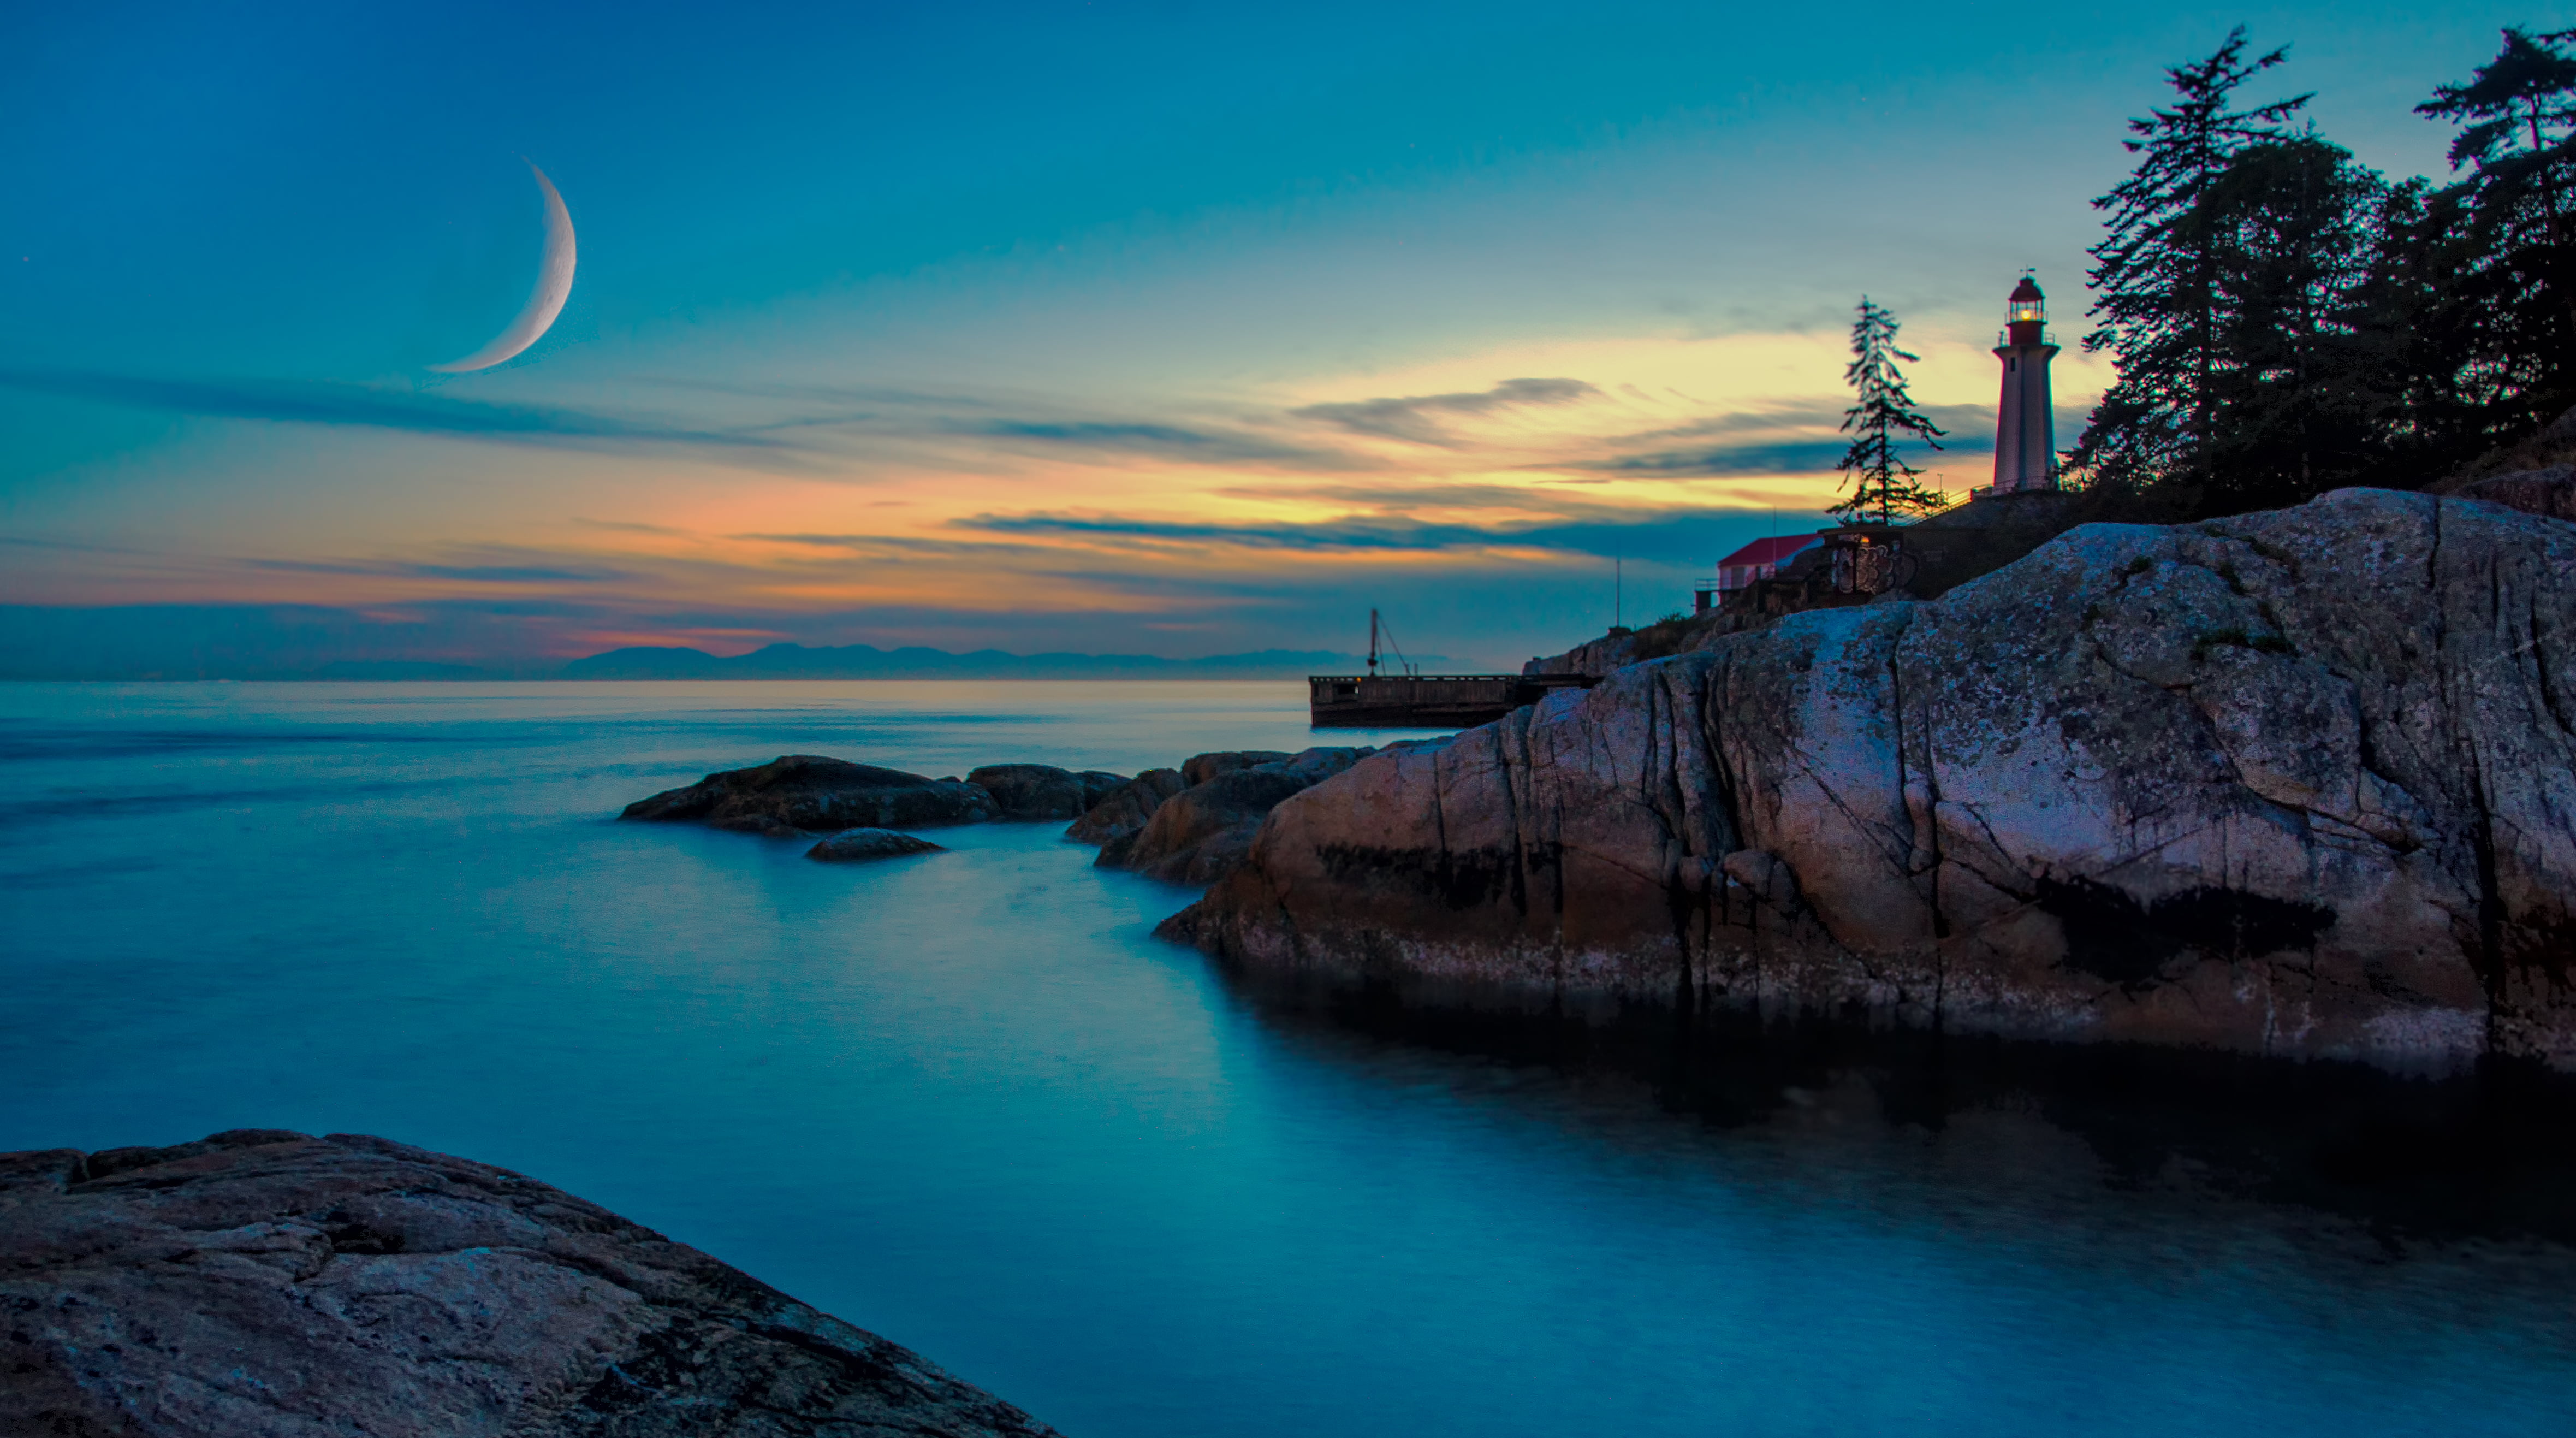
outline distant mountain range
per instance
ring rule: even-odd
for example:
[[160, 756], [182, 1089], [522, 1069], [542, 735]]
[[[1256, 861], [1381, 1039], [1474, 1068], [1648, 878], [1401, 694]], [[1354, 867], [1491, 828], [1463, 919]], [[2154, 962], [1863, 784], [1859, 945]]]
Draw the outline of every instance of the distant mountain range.
[[[103, 681], [313, 680], [384, 681], [783, 679], [1270, 679], [1359, 671], [1366, 661], [1359, 655], [1322, 650], [1272, 649], [1188, 659], [1127, 654], [952, 652], [926, 647], [817, 647], [781, 642], [750, 653], [726, 657], [687, 647], [628, 647], [567, 661], [529, 657], [475, 661], [353, 656], [432, 647], [467, 653], [506, 637], [484, 628], [389, 624], [342, 611], [296, 606], [134, 606], [79, 609], [0, 605], [0, 680]], [[1435, 670], [1446, 661], [1427, 656], [1420, 663]]]
[[883, 650], [870, 646], [810, 647], [782, 642], [739, 656], [721, 657], [688, 647], [627, 647], [572, 661], [549, 677], [584, 680], [699, 679], [1264, 679], [1356, 671], [1365, 663], [1363, 656], [1327, 651], [1268, 650], [1181, 660], [1142, 655], [1097, 655], [1073, 653], [1016, 654], [990, 649], [959, 654], [920, 646]]

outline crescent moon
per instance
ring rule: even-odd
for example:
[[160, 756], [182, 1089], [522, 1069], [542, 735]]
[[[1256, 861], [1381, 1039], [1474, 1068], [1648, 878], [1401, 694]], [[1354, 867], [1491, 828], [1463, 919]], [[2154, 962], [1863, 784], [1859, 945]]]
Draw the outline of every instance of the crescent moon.
[[544, 335], [566, 303], [572, 286], [576, 257], [575, 236], [567, 209], [557, 189], [540, 168], [528, 162], [544, 197], [546, 233], [537, 282], [524, 306], [508, 327], [484, 346], [463, 358], [430, 367], [436, 372], [461, 373], [493, 367], [519, 355]]

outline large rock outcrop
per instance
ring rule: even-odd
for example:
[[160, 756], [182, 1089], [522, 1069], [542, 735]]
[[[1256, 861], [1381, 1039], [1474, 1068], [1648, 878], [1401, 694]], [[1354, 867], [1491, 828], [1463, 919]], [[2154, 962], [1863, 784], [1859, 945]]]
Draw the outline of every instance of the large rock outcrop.
[[1708, 1003], [1848, 1010], [1969, 1030], [2441, 1064], [2492, 1051], [2576, 1064], [2576, 526], [2475, 501], [2352, 489], [2288, 510], [2178, 527], [2086, 525], [1942, 599], [1804, 613], [1546, 701], [1444, 744], [1402, 746], [1276, 805], [1242, 866], [1167, 928], [1256, 970], [1530, 1003]]
[[1053, 1431], [902, 1348], [814, 1310], [719, 1262], [561, 1191], [502, 1170], [374, 1138], [246, 1130], [171, 1148], [0, 1153], [0, 1432], [108, 1438], [215, 1435], [405, 1438], [716, 1438], [720, 1435], [1046, 1435]]

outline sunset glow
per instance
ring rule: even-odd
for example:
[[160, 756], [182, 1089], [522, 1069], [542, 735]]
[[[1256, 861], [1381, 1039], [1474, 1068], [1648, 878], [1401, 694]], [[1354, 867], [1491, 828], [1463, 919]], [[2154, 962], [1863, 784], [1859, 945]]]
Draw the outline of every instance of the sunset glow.
[[[1214, 90], [1188, 81], [1125, 110], [1070, 100], [1058, 49], [1108, 72], [1251, 48], [1214, 12], [1163, 33], [1138, 17], [1031, 15], [989, 66], [845, 101], [735, 55], [688, 86], [645, 89], [555, 21], [572, 110], [527, 104], [432, 135], [418, 123], [442, 87], [491, 63], [473, 47], [345, 75], [333, 57], [375, 43], [367, 21], [244, 35], [170, 27], [165, 82], [228, 118], [178, 138], [111, 91], [32, 74], [7, 103], [88, 118], [76, 169], [17, 173], [16, 264], [0, 280], [14, 356], [1, 366], [0, 612], [77, 647], [82, 627], [158, 605], [255, 634], [278, 606], [347, 631], [351, 657], [538, 663], [637, 642], [740, 651], [778, 640], [1187, 654], [1351, 646], [1376, 605], [1443, 654], [1496, 663], [1687, 604], [1690, 579], [1749, 538], [1815, 524], [1836, 491], [1848, 315], [1864, 292], [1897, 310], [1919, 397], [1950, 437], [1913, 458], [1952, 494], [1988, 478], [2003, 297], [2023, 265], [2040, 266], [2062, 331], [2078, 330], [2091, 196], [2119, 169], [2122, 105], [2045, 69], [2067, 123], [1989, 146], [2009, 117], [1969, 67], [1909, 65], [1868, 83], [1916, 95], [1905, 115], [1854, 99], [1849, 78], [1783, 64], [1808, 44], [1796, 25], [1729, 21], [1667, 63], [1612, 33], [1578, 39], [1500, 19], [1471, 41], [1426, 11], [1353, 54], [1310, 34]], [[510, 322], [539, 258], [539, 204], [518, 154], [542, 164], [580, 233], [581, 269], [560, 317], [524, 355], [471, 375], [432, 372]], [[1463, 43], [1485, 74], [1539, 77], [1596, 40], [1624, 67], [1547, 107], [1425, 68]], [[2070, 440], [2109, 373], [2063, 333], [2059, 437]], [[329, 120], [285, 147], [232, 98], [263, 84]], [[2030, 28], [2006, 14], [1922, 36], [1926, 54], [1986, 57]], [[175, 144], [226, 185], [105, 185]], [[1930, 128], [1943, 146], [1937, 174], [1860, 158]], [[1363, 110], [1319, 121], [1300, 87], [1307, 73], [1338, 74]], [[1855, 228], [1817, 197], [1859, 186], [1900, 219]], [[2012, 214], [1943, 199], [1962, 187], [2033, 195]], [[816, 46], [877, 46], [858, 19]], [[1849, 151], [1820, 172], [1809, 141]]]

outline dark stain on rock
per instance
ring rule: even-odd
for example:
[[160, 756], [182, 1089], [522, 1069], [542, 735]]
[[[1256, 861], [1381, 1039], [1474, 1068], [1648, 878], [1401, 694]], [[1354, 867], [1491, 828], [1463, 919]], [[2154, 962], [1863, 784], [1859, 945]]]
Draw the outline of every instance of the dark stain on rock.
[[[1438, 898], [1445, 907], [1459, 912], [1490, 903], [1511, 890], [1518, 879], [1524, 855], [1499, 847], [1460, 851], [1412, 848], [1400, 849], [1350, 844], [1327, 844], [1317, 850], [1323, 870], [1332, 881], [1388, 887], [1403, 886]], [[1535, 868], [1555, 867], [1560, 861], [1561, 845], [1537, 841], [1526, 847], [1526, 863]]]
[[399, 1230], [379, 1227], [345, 1206], [333, 1210], [324, 1217], [325, 1234], [334, 1255], [378, 1255], [402, 1253], [405, 1247], [404, 1237]]
[[2310, 947], [2335, 920], [2329, 908], [2219, 886], [2199, 886], [2143, 903], [2111, 885], [2081, 878], [2064, 880], [2042, 877], [2036, 883], [2039, 908], [2060, 921], [2068, 943], [2065, 965], [2135, 990], [2155, 986], [2169, 961], [2187, 953], [2221, 957], [2248, 957]]

